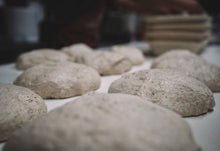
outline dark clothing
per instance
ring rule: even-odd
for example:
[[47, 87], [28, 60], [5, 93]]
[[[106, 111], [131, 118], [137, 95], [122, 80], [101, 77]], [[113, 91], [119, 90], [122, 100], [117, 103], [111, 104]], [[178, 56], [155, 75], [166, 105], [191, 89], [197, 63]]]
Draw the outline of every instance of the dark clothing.
[[52, 30], [48, 33], [53, 37], [46, 37], [50, 39], [55, 37], [56, 42], [59, 46], [63, 46], [70, 45], [76, 43], [82, 42], [87, 44], [92, 47], [97, 46], [98, 42], [98, 35], [100, 28], [102, 18], [105, 7], [105, 0], [61, 0], [63, 1], [57, 0], [46, 0], [42, 1], [45, 5], [47, 11], [46, 16], [47, 23], [44, 24], [47, 26], [43, 31], [48, 32], [47, 30]]

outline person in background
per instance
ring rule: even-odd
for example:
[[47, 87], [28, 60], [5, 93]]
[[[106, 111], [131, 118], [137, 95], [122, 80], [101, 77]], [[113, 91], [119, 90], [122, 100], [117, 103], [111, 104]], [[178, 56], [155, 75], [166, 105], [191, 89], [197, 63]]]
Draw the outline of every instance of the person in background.
[[[41, 2], [45, 9], [45, 18], [43, 23], [41, 26], [41, 41], [49, 41], [48, 47], [55, 45], [55, 47], [61, 47], [73, 44], [82, 42], [87, 44], [92, 47], [96, 47], [98, 44], [98, 39], [104, 12], [106, 11], [106, 4], [112, 4], [116, 8], [125, 11], [133, 11], [138, 13], [151, 14], [174, 14], [181, 13], [185, 11], [189, 13], [195, 14], [199, 14], [203, 12], [203, 9], [200, 5], [196, 0], [91, 0], [53, 0], [36, 0]], [[22, 7], [26, 6], [29, 2], [34, 0], [5, 0], [6, 5], [13, 6], [18, 6]]]
[[[62, 46], [69, 45], [74, 43], [83, 42], [87, 44], [92, 47], [96, 47], [98, 44], [98, 38], [101, 26], [103, 16], [105, 9], [106, 4], [107, 0], [97, 0], [91, 1], [93, 2], [89, 4], [84, 1], [84, 6], [80, 2], [79, 6], [75, 5], [68, 5], [75, 7], [83, 8], [88, 7], [80, 12], [83, 12], [77, 16], [75, 20], [64, 26], [57, 32], [56, 37], [57, 42]], [[117, 8], [124, 11], [133, 11], [138, 13], [151, 14], [177, 14], [185, 12], [192, 14], [199, 14], [203, 13], [203, 9], [199, 3], [195, 0], [115, 0], [107, 3], [112, 3]], [[60, 8], [61, 11], [64, 11], [65, 9]], [[66, 16], [62, 16], [64, 17], [68, 16], [69, 12]]]
[[184, 12], [188, 12], [190, 14], [200, 14], [204, 11], [201, 5], [195, 0], [116, 0], [116, 5], [120, 8], [125, 10], [134, 11], [147, 14], [179, 14]]

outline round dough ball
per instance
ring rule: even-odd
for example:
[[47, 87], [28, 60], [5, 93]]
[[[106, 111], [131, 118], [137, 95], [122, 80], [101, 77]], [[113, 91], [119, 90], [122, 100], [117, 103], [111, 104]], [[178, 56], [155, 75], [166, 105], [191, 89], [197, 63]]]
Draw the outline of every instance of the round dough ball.
[[17, 59], [16, 64], [16, 68], [19, 69], [24, 70], [26, 69], [43, 63], [52, 62], [56, 63], [57, 62], [67, 61], [71, 59], [64, 53], [53, 49], [38, 49], [36, 50], [32, 50], [32, 51], [21, 54]]
[[198, 151], [199, 149], [194, 140], [189, 126], [183, 119], [176, 114], [166, 109], [153, 104], [148, 101], [144, 101], [140, 98], [136, 96], [121, 94], [92, 94], [94, 95], [84, 96], [52, 111], [42, 118], [32, 122], [16, 132], [10, 139], [4, 147], [4, 151], [28, 151], [32, 150], [43, 151], [110, 151], [146, 151], [146, 149], [150, 151], [176, 151], [180, 150], [189, 151]]
[[0, 141], [4, 141], [8, 139], [14, 131], [18, 129], [24, 125], [24, 124], [37, 118], [41, 116], [47, 112], [47, 108], [45, 103], [40, 96], [36, 94], [32, 91], [26, 88], [9, 84], [4, 84], [0, 83]]
[[199, 81], [174, 70], [158, 69], [154, 69], [150, 70], [143, 70], [138, 72], [127, 74], [112, 83], [109, 89], [109, 93], [123, 93], [137, 95], [145, 99], [148, 99], [154, 103], [160, 105], [176, 112], [184, 117], [189, 116], [195, 116], [203, 114], [214, 108], [215, 104], [213, 95], [210, 89], [206, 85]]
[[84, 58], [85, 60], [84, 64], [85, 64], [92, 67], [98, 71], [100, 75], [106, 75], [121, 74], [126, 72], [130, 70], [132, 66], [131, 61], [125, 57], [123, 55], [111, 52], [105, 51], [96, 51], [94, 52], [89, 54]]
[[77, 44], [76, 44], [66, 47], [62, 48], [62, 51], [68, 55], [70, 56], [71, 60], [78, 63], [82, 63], [84, 62], [84, 58], [90, 53], [93, 52], [92, 48], [91, 48], [85, 44], [81, 43]]
[[200, 56], [197, 55], [186, 50], [175, 50], [168, 52], [160, 56], [152, 63], [151, 68], [169, 69], [173, 69], [181, 71], [190, 76], [204, 83], [214, 92], [220, 92], [220, 68], [216, 65], [210, 63]]
[[122, 55], [129, 59], [133, 65], [139, 65], [143, 63], [145, 59], [144, 58], [142, 51], [134, 47], [124, 46], [113, 46], [110, 50], [110, 51], [121, 54]]
[[70, 62], [59, 62], [61, 63], [40, 64], [42, 65], [35, 66], [24, 71], [14, 82], [14, 84], [26, 87], [31, 89], [41, 96], [43, 98], [65, 98], [72, 97], [77, 95], [81, 95], [90, 91], [98, 89], [100, 85], [100, 78], [99, 74], [95, 70], [90, 67], [80, 64], [78, 64]]

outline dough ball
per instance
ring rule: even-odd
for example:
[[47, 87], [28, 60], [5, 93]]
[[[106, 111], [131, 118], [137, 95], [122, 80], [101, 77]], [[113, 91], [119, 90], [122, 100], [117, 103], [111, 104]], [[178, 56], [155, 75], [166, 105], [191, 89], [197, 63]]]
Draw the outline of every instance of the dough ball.
[[134, 47], [124, 46], [113, 46], [110, 50], [113, 52], [120, 54], [129, 59], [133, 65], [139, 65], [143, 63], [145, 59], [143, 54], [142, 51]]
[[199, 81], [174, 70], [162, 69], [154, 69], [150, 70], [144, 70], [133, 73], [127, 74], [112, 83], [109, 89], [109, 93], [121, 93], [137, 95], [145, 99], [148, 99], [154, 103], [160, 105], [176, 112], [184, 117], [189, 116], [195, 116], [203, 114], [214, 108], [215, 104], [213, 95], [210, 89], [206, 85]]
[[72, 97], [77, 95], [81, 95], [90, 91], [98, 89], [100, 85], [100, 77], [98, 73], [93, 69], [87, 66], [70, 62], [61, 62], [59, 63], [51, 63], [38, 65], [28, 69], [21, 74], [14, 82], [14, 84], [26, 87], [31, 89], [41, 96], [43, 98], [65, 98]]
[[39, 117], [47, 112], [47, 108], [45, 103], [40, 96], [36, 94], [32, 91], [26, 88], [9, 84], [4, 84], [0, 83], [0, 141], [4, 141], [8, 139], [14, 131], [18, 129], [24, 125], [26, 123], [35, 119]]
[[125, 57], [123, 55], [112, 52], [104, 51], [96, 51], [94, 52], [89, 54], [85, 57], [84, 64], [90, 66], [95, 69], [99, 72], [99, 74], [103, 75], [107, 75], [120, 74], [124, 73], [130, 70], [132, 66], [131, 61]]
[[180, 150], [191, 151], [198, 151], [199, 149], [194, 140], [189, 126], [183, 119], [176, 114], [166, 109], [159, 106], [155, 105], [148, 101], [144, 101], [140, 98], [136, 96], [121, 94], [94, 94], [92, 95], [84, 96], [50, 112], [50, 113], [40, 119], [34, 121], [16, 132], [10, 139], [4, 147], [4, 151], [28, 151], [32, 150], [43, 151], [110, 151], [160, 151], [176, 151]]
[[70, 56], [71, 60], [78, 63], [82, 63], [84, 62], [84, 58], [90, 53], [93, 52], [92, 48], [91, 48], [85, 44], [81, 43], [77, 44], [74, 44], [70, 46], [62, 48], [62, 51], [68, 55]]
[[42, 63], [52, 62], [56, 63], [57, 62], [68, 61], [70, 59], [66, 54], [56, 50], [52, 49], [38, 49], [36, 50], [32, 50], [32, 51], [21, 54], [17, 59], [16, 64], [16, 68], [19, 69], [24, 70], [26, 69]]
[[214, 92], [220, 92], [220, 68], [216, 65], [210, 63], [200, 56], [194, 54], [186, 50], [174, 50], [169, 52], [168, 52], [158, 57], [152, 64], [151, 68], [169, 69], [173, 69], [181, 71], [190, 76], [197, 79], [204, 83]]

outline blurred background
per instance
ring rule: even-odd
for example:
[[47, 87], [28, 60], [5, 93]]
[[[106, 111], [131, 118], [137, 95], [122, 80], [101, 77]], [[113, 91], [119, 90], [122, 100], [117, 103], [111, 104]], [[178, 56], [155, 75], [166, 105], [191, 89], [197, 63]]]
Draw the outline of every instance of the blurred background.
[[[79, 1], [69, 0], [62, 0], [62, 2], [55, 0], [0, 0], [0, 53], [1, 51], [0, 64], [15, 61], [16, 57], [23, 52], [38, 48], [58, 48], [76, 43], [83, 42], [94, 48], [102, 46], [109, 46], [107, 45], [126, 43], [132, 41], [138, 41], [142, 39], [142, 35], [145, 29], [144, 20], [145, 14], [137, 13], [130, 11], [125, 11], [116, 7], [113, 0], [83, 0]], [[212, 29], [216, 38], [212, 43], [220, 43], [220, 10], [218, 7], [217, 1], [211, 0], [199, 0], [198, 2], [201, 4], [207, 14], [211, 16], [213, 24]]]

